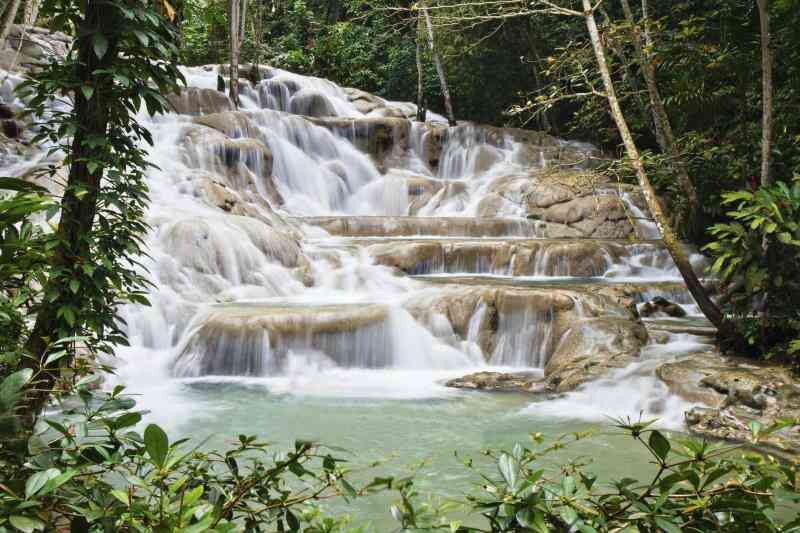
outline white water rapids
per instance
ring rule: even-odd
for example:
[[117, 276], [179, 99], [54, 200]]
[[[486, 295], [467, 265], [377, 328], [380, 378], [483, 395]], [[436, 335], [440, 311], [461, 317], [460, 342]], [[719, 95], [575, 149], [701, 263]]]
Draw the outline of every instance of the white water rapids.
[[[172, 428], [198, 409], [195, 396], [185, 391], [198, 384], [234, 384], [271, 395], [382, 400], [461, 398], [466, 393], [443, 386], [444, 381], [479, 370], [523, 370], [540, 374], [562, 339], [554, 334], [554, 312], [526, 306], [499, 316], [495, 344], [487, 354], [480, 332], [490, 317], [486, 301], [473, 306], [461, 332], [451, 316], [436, 309], [420, 313], [410, 302], [436, 297], [444, 286], [405, 276], [381, 263], [356, 239], [331, 235], [306, 217], [336, 217], [378, 229], [361, 235], [380, 245], [410, 239], [443, 243], [451, 247], [413, 272], [447, 278], [466, 275], [503, 282], [560, 280], [568, 288], [571, 279], [639, 282], [678, 282], [677, 272], [665, 251], [656, 242], [614, 244], [604, 250], [589, 275], [575, 275], [575, 263], [558, 255], [558, 244], [538, 250], [529, 272], [519, 275], [514, 262], [497, 267], [491, 250], [459, 260], [459, 245], [497, 249], [537, 237], [536, 228], [513, 201], [499, 207], [499, 231], [474, 218], [496, 179], [551, 165], [543, 150], [533, 156], [511, 137], [491, 143], [482, 129], [466, 124], [448, 130], [436, 168], [430, 165], [430, 126], [405, 120], [416, 112], [413, 104], [372, 100], [372, 111], [357, 107], [351, 94], [329, 81], [273, 70], [258, 86], [243, 88], [241, 113], [139, 117], [154, 134], [150, 159], [158, 168], [147, 175], [152, 201], [146, 218], [149, 223], [147, 270], [156, 287], [149, 296], [153, 307], [128, 306], [123, 310], [132, 346], [117, 351], [118, 380], [138, 395], [155, 419]], [[671, 395], [654, 374], [654, 364], [666, 357], [705, 349], [701, 339], [672, 335], [666, 344], [646, 346], [639, 362], [551, 401], [538, 401], [522, 411], [525, 416], [593, 420], [608, 416], [658, 416], [669, 427], [681, 427], [686, 403]], [[189, 86], [213, 90], [218, 82], [215, 69], [185, 69]], [[5, 173], [24, 175], [39, 160], [5, 161]], [[386, 142], [379, 162], [368, 153], [380, 133]], [[679, 302], [692, 314], [697, 314], [690, 297], [678, 289]], [[585, 342], [610, 343], [586, 325]], [[652, 226], [643, 222], [641, 238], [656, 239]], [[437, 220], [454, 219], [444, 230], [433, 230]], [[582, 319], [582, 301], [575, 297], [574, 315]], [[0, 94], [6, 102], [12, 99], [8, 81]], [[204, 418], [216, 417], [213, 407], [206, 406]], [[635, 218], [645, 217], [628, 198]], [[447, 122], [434, 114], [432, 122]]]

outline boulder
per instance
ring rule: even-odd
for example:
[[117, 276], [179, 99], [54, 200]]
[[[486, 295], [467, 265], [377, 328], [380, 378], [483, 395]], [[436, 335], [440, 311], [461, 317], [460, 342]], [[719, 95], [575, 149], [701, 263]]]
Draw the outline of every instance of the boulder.
[[559, 392], [565, 392], [576, 388], [587, 381], [603, 376], [613, 369], [622, 368], [636, 361], [648, 338], [647, 330], [642, 324], [625, 317], [600, 317], [583, 320], [571, 325], [563, 336], [545, 368], [545, 377], [550, 389]]
[[[750, 441], [749, 423], [756, 421], [764, 427], [768, 427], [780, 419], [800, 419], [800, 383], [788, 368], [777, 364], [733, 357], [727, 357], [714, 350], [663, 364], [657, 368], [656, 373], [672, 392], [691, 402], [703, 403], [706, 407], [694, 408], [686, 414], [686, 423], [691, 433], [712, 438], [742, 442]], [[800, 449], [800, 428], [788, 427], [763, 438], [761, 443], [794, 454]]]
[[289, 102], [289, 111], [295, 114], [312, 117], [333, 117], [337, 114], [333, 105], [324, 93], [310, 89], [304, 88], [294, 93]]
[[175, 113], [196, 116], [225, 112], [234, 110], [234, 106], [228, 96], [216, 90], [191, 87], [187, 87], [182, 89], [179, 94], [170, 94], [166, 96]]

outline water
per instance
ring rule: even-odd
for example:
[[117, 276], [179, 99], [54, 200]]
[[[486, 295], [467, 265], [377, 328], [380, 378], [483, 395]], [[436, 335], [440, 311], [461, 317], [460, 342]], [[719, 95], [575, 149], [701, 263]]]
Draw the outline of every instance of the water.
[[[153, 118], [140, 114], [156, 140], [149, 159], [159, 167], [148, 174], [152, 202], [147, 213], [149, 257], [143, 260], [155, 287], [149, 296], [153, 307], [127, 306], [123, 311], [132, 345], [117, 352], [118, 373], [107, 384], [123, 383], [151, 413], [146, 420], [160, 423], [173, 435], [190, 435], [218, 447], [240, 433], [256, 433], [284, 447], [296, 438], [313, 439], [355, 450], [354, 465], [396, 456], [384, 470], [395, 472], [416, 461], [432, 461], [420, 474], [420, 487], [455, 498], [475, 482], [452, 455], [454, 451], [475, 456], [484, 447], [510, 447], [537, 431], [551, 437], [607, 424], [607, 417], [659, 417], [663, 427], [680, 431], [687, 404], [672, 395], [653, 373], [660, 362], [707, 348], [703, 339], [671, 334], [665, 344], [645, 346], [639, 361], [564, 395], [550, 397], [464, 392], [444, 386], [447, 380], [481, 370], [542, 372], [571, 329], [580, 327], [584, 344], [599, 349], [614, 344], [613, 334], [593, 328], [597, 317], [623, 317], [627, 311], [601, 291], [627, 286], [637, 303], [665, 295], [684, 307], [694, 321], [698, 313], [665, 249], [656, 241], [541, 239], [538, 223], [526, 219], [513, 189], [492, 218], [475, 217], [500, 181], [535, 179], [530, 172], [552, 167], [558, 149], [590, 154], [592, 147], [560, 141], [528, 145], [510, 134], [466, 124], [448, 129], [437, 114], [425, 125], [404, 119], [415, 114], [415, 105], [362, 96], [327, 81], [272, 69], [261, 83], [243, 90], [241, 112], [209, 113], [230, 109], [222, 97], [199, 99], [207, 112]], [[604, 434], [554, 459], [562, 460], [580, 453], [604, 459], [595, 471], [603, 477], [643, 476], [649, 469], [644, 456]], [[184, 69], [189, 84], [203, 90], [217, 87], [214, 68]], [[623, 197], [636, 218], [642, 240], [660, 237], [629, 198]], [[386, 501], [378, 499], [358, 508], [379, 525], [386, 519]], [[39, 162], [36, 155], [5, 164], [20, 175]], [[703, 268], [702, 256], [693, 255], [696, 268]], [[5, 80], [0, 99], [10, 100]]]

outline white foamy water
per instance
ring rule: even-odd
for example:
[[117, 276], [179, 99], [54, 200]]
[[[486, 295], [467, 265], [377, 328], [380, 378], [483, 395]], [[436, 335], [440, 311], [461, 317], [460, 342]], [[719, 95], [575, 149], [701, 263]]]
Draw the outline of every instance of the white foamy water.
[[681, 429], [684, 425], [684, 413], [696, 405], [671, 394], [666, 385], [656, 377], [655, 370], [661, 364], [679, 357], [710, 350], [713, 346], [703, 343], [701, 338], [686, 334], [670, 334], [665, 344], [650, 344], [641, 352], [640, 361], [613, 371], [604, 377], [588, 383], [573, 391], [554, 399], [533, 403], [523, 412], [537, 417], [552, 417], [566, 419], [576, 419], [597, 422], [607, 422], [614, 418], [637, 420], [658, 419], [657, 426], [672, 429]]
[[[325, 231], [293, 217], [330, 215], [384, 217], [378, 241], [393, 242], [392, 231], [402, 225], [420, 240], [464, 242], [455, 230], [428, 225], [444, 217], [474, 218], [496, 179], [550, 166], [544, 150], [532, 155], [508, 135], [490, 141], [484, 129], [466, 123], [445, 131], [438, 169], [429, 166], [431, 128], [415, 122], [392, 132], [385, 160], [377, 162], [364, 151], [363, 140], [374, 140], [374, 125], [360, 131], [352, 119], [414, 116], [415, 105], [374, 99], [381, 106], [364, 114], [344, 89], [329, 81], [272, 69], [261, 83], [242, 88], [242, 111], [198, 120], [188, 116], [138, 117], [154, 135], [149, 160], [159, 168], [148, 171], [151, 202], [146, 218], [152, 229], [146, 238], [149, 257], [142, 260], [155, 287], [149, 295], [152, 307], [128, 306], [123, 310], [132, 347], [117, 350], [117, 375], [108, 382], [126, 384], [155, 419], [173, 429], [201, 410], [206, 420], [220, 415], [219, 406], [202, 397], [203, 386], [226, 385], [258, 391], [270, 397], [409, 400], [462, 399], [465, 393], [443, 386], [446, 380], [480, 370], [542, 370], [556, 345], [553, 312], [524, 306], [496, 318], [496, 341], [487, 355], [482, 352], [480, 333], [491, 312], [483, 301], [467, 315], [468, 330], [459, 334], [447, 315], [438, 311], [419, 321], [403, 306], [415, 297], [437, 289], [376, 263], [366, 248], [346, 239], [332, 238]], [[648, 346], [641, 361], [556, 400], [533, 404], [527, 411], [543, 416], [594, 419], [645, 413], [663, 417], [668, 426], [677, 426], [685, 403], [670, 395], [652, 372], [662, 359], [694, 349], [693, 340], [673, 336], [665, 346]], [[678, 280], [668, 253], [653, 243], [642, 243], [621, 254], [603, 253], [593, 277], [619, 281]], [[429, 263], [427, 274], [488, 274], [500, 279], [513, 273], [514, 259], [501, 269], [485, 257], [458, 260], [446, 257]], [[546, 248], [532, 259], [532, 275], [514, 280], [574, 281], [573, 263]], [[505, 230], [493, 230], [493, 237], [536, 237], [536, 225], [524, 219], [521, 205], [505, 200], [498, 212]], [[190, 87], [216, 89], [217, 77], [214, 69], [184, 69]], [[22, 175], [41, 159], [11, 159], [5, 166], [14, 175]], [[1, 77], [0, 100], [22, 105], [9, 91], [17, 80]], [[472, 239], [487, 239], [480, 222], [460, 227]], [[657, 238], [645, 221], [638, 224], [647, 238]], [[432, 122], [447, 123], [442, 116], [430, 114]], [[412, 212], [420, 223], [406, 223]], [[571, 144], [589, 153], [592, 147]], [[635, 217], [636, 207], [626, 199]]]

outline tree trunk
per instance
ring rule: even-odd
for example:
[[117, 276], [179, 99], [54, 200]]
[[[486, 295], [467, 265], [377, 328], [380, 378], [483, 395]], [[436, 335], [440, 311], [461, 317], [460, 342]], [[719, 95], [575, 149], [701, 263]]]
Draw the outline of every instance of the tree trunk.
[[416, 120], [420, 122], [425, 122], [427, 111], [425, 107], [423, 92], [423, 71], [421, 55], [422, 51], [421, 40], [419, 33], [420, 22], [418, 18], [417, 24], [416, 47], [416, 64], [418, 80], [417, 81], [417, 113]]
[[757, 0], [760, 21], [762, 67], [762, 152], [761, 185], [765, 186], [771, 184], [772, 135], [773, 125], [773, 60], [770, 48], [770, 27], [769, 0]]
[[[673, 130], [657, 84], [656, 74], [652, 59], [649, 52], [643, 44], [642, 29], [635, 22], [631, 8], [628, 0], [621, 0], [622, 5], [625, 16], [633, 31], [633, 42], [637, 55], [637, 59], [645, 79], [649, 96], [657, 140], [662, 152], [669, 157], [687, 201], [690, 227], [694, 229], [698, 205], [697, 192], [689, 175], [687, 167], [681, 156], [676, 143]], [[642, 0], [643, 12], [646, 17], [646, 0]], [[646, 40], [650, 42], [649, 33], [646, 25], [645, 30]]]
[[[93, 148], [86, 141], [94, 137], [105, 137], [110, 118], [107, 100], [110, 90], [111, 78], [104, 75], [97, 76], [94, 72], [112, 68], [117, 58], [119, 28], [122, 23], [119, 10], [113, 4], [102, 2], [89, 2], [83, 24], [78, 29], [77, 48], [78, 60], [75, 64], [78, 80], [95, 89], [88, 100], [82, 91], [75, 91], [73, 114], [81, 127], [75, 132], [71, 147], [71, 162], [67, 184], [61, 202], [61, 215], [57, 230], [58, 242], [54, 250], [50, 270], [55, 272], [83, 261], [89, 254], [89, 240], [85, 237], [91, 233], [97, 209], [97, 200], [103, 173], [102, 166], [90, 170], [86, 162], [91, 160]], [[67, 287], [69, 280], [61, 276], [53, 276], [42, 292], [57, 295], [54, 300], [45, 299], [38, 311], [35, 324], [25, 347], [33, 357], [23, 363], [33, 368], [44, 366], [49, 341], [55, 341], [62, 333], [73, 334], [77, 326], [70, 327], [57, 312], [66, 305], [80, 306], [87, 304]], [[53, 385], [57, 379], [57, 371], [45, 368], [41, 375], [41, 381], [26, 400], [27, 417], [34, 417], [45, 406]], [[102, 58], [98, 58], [94, 50], [94, 36], [99, 33], [107, 37], [108, 47]]]
[[239, 83], [238, 85], [239, 74], [239, 0], [230, 0], [229, 5], [230, 9], [229, 16], [230, 38], [230, 56], [229, 75], [230, 79], [229, 86], [229, 94], [235, 108], [239, 109]]
[[239, 32], [239, 40], [240, 46], [245, 39], [246, 16], [247, 12], [248, 4], [248, 0], [241, 0], [241, 8], [239, 24], [240, 29]]
[[34, 26], [37, 20], [40, 6], [40, 0], [26, 0], [24, 11], [24, 25]]
[[673, 232], [662, 210], [655, 192], [649, 180], [635, 143], [621, 109], [619, 103], [608, 67], [602, 42], [594, 16], [591, 0], [582, 0], [584, 15], [595, 56], [602, 79], [611, 113], [624, 144], [628, 156], [635, 170], [643, 195], [661, 233], [664, 243], [681, 274], [689, 290], [704, 314], [717, 328], [722, 337], [736, 336], [732, 326], [721, 311], [709, 297], [693, 270], [680, 242]]
[[0, 48], [4, 48], [5, 43], [15, 19], [21, 0], [11, 0], [11, 4], [8, 4], [3, 14], [2, 24], [0, 26]]
[[[528, 43], [529, 48], [533, 57], [531, 69], [534, 79], [536, 93], [542, 93], [544, 86], [540, 71], [541, 60], [535, 40], [531, 31], [530, 22], [526, 20], [523, 25], [523, 30]], [[539, 115], [539, 125], [541, 130], [549, 132], [553, 132], [557, 134], [557, 130], [554, 128], [547, 109], [544, 109]]]
[[427, 10], [424, 6], [420, 8], [426, 24], [427, 32], [427, 38], [433, 61], [436, 68], [444, 98], [446, 114], [450, 125], [455, 126], [456, 122], [453, 110], [450, 94], [445, 75], [444, 69], [439, 56], [435, 48], [433, 28], [431, 20]]

